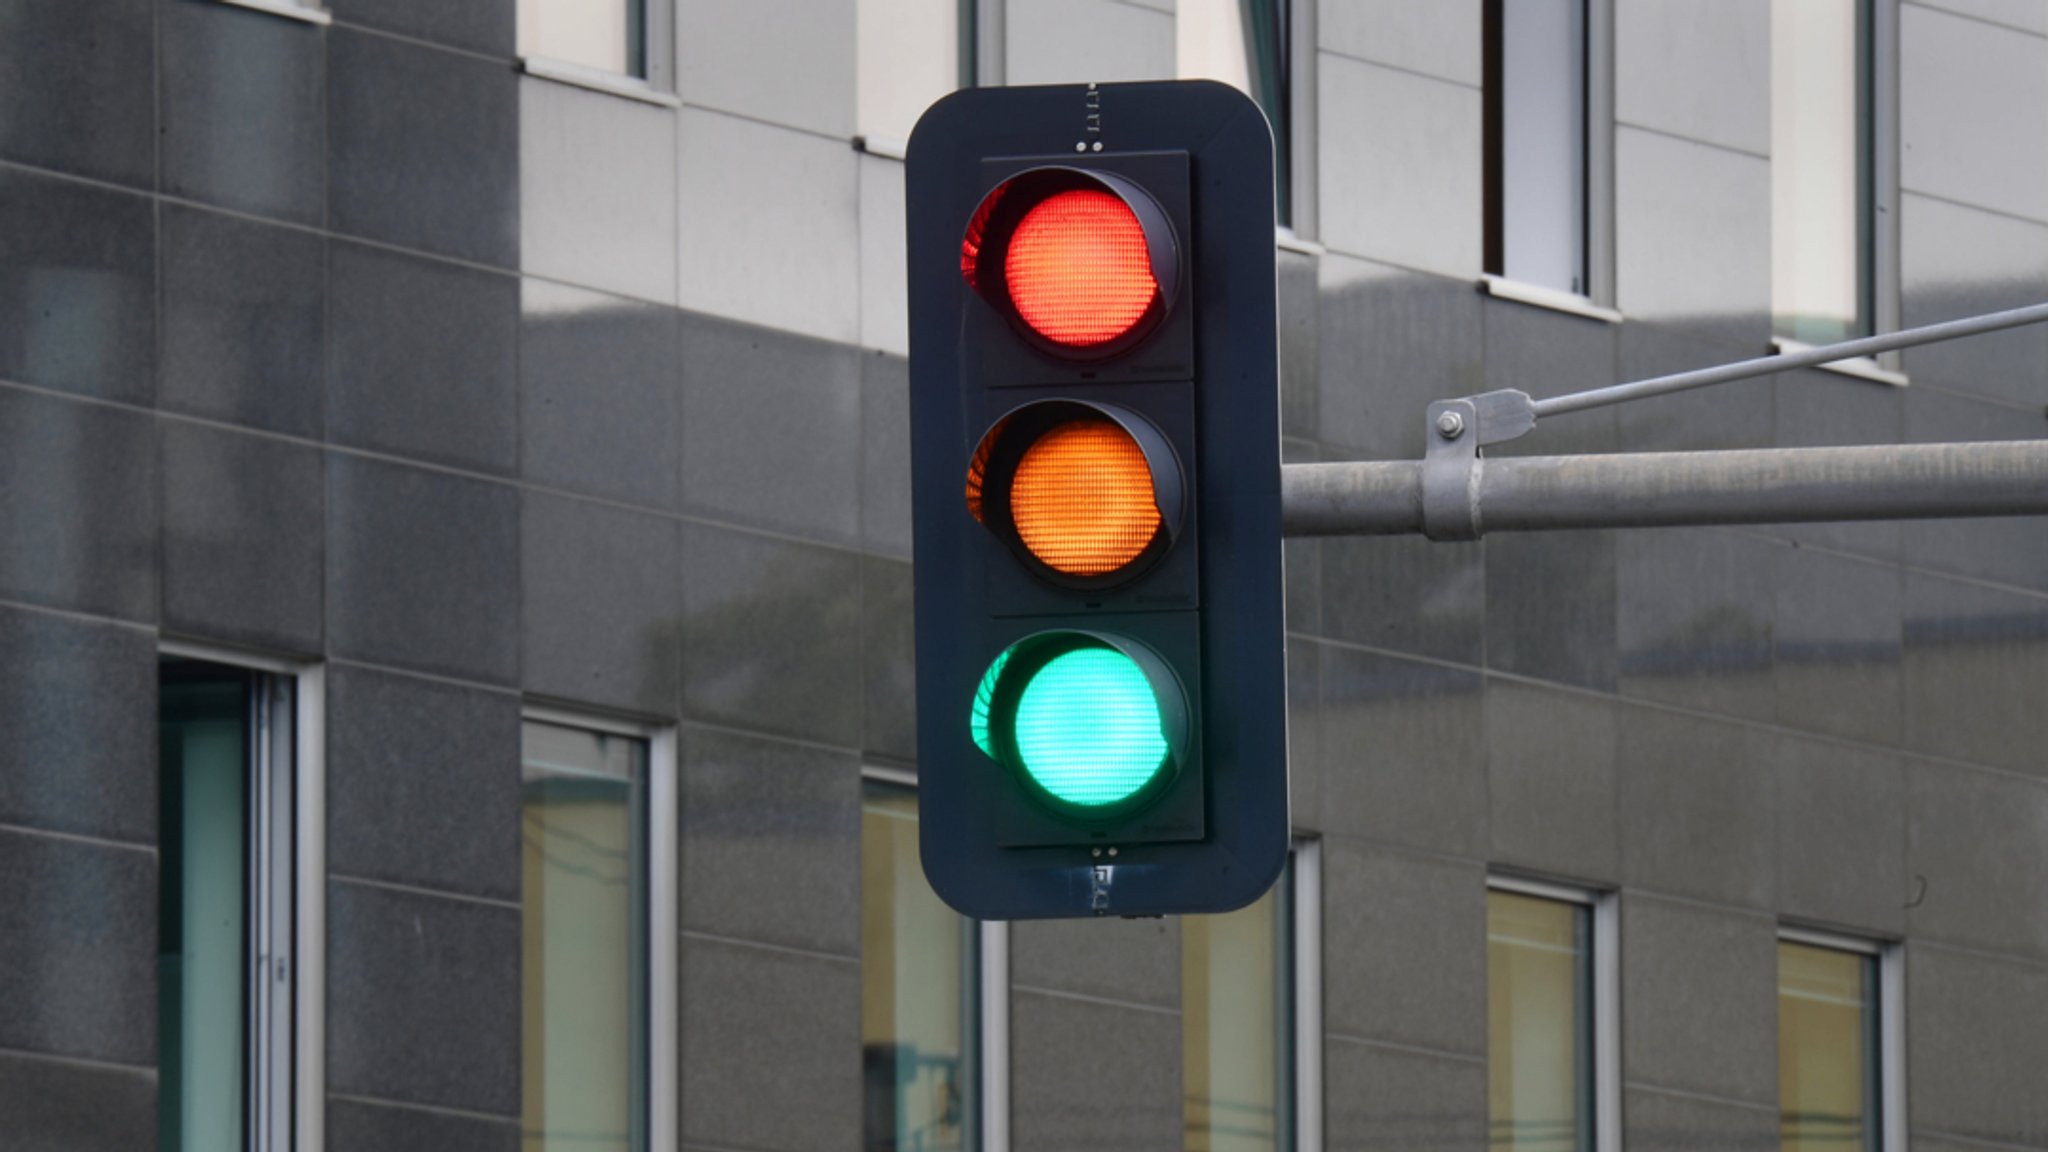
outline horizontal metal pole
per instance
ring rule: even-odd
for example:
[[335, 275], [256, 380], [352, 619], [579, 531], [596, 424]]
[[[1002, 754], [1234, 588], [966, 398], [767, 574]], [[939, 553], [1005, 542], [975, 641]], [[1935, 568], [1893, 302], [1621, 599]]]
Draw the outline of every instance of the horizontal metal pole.
[[[2007, 442], [1481, 459], [1473, 464], [1477, 526], [1484, 532], [1762, 523], [2048, 515], [2048, 440]], [[1284, 536], [1415, 534], [1454, 538], [1456, 525], [1441, 525], [1432, 533], [1423, 516], [1421, 461], [1289, 465], [1282, 468]]]
[[1361, 462], [1283, 465], [1282, 470], [1282, 534], [1286, 537], [1414, 534], [1423, 532], [1421, 489], [1422, 463], [1418, 461]]
[[1664, 376], [1535, 401], [1533, 413], [1540, 417], [1609, 405], [1625, 401], [1862, 357], [1882, 352], [2048, 321], [2048, 302], [1808, 349], [1802, 349], [1710, 368]]

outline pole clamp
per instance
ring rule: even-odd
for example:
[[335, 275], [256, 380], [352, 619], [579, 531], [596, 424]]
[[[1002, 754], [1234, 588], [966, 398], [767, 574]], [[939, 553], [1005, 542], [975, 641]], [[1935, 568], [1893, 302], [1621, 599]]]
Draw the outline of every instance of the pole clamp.
[[1435, 541], [1474, 541], [1481, 536], [1479, 497], [1483, 463], [1479, 453], [1482, 440], [1479, 412], [1471, 398], [1433, 402], [1427, 411], [1426, 447], [1422, 470], [1422, 519], [1425, 536]]

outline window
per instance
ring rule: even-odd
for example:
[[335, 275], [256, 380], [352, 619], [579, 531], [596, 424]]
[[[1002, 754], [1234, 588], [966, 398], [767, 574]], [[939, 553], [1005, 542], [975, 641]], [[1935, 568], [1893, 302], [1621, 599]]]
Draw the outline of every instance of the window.
[[984, 1056], [994, 1047], [983, 1038], [983, 952], [1002, 948], [1003, 940], [984, 941], [989, 927], [963, 917], [942, 903], [925, 880], [920, 859], [916, 790], [905, 780], [871, 777], [863, 781], [862, 840], [862, 1023], [864, 1092], [864, 1148], [869, 1152], [969, 1152], [983, 1147], [985, 1105], [981, 1085], [1001, 1079], [1001, 1069], [983, 1075]]
[[1559, 886], [1495, 877], [1487, 894], [1488, 1048], [1489, 1148], [1518, 1152], [1582, 1152], [1618, 1148], [1618, 1045], [1613, 1034], [1618, 983], [1615, 975], [1612, 901]]
[[1317, 913], [1316, 854], [1313, 844], [1298, 845], [1281, 880], [1254, 904], [1230, 914], [1182, 917], [1184, 1146], [1190, 1152], [1272, 1152], [1320, 1145], [1316, 1138], [1304, 1139], [1303, 1119], [1316, 1126], [1303, 1105], [1313, 1106], [1319, 1094], [1309, 1089], [1319, 1084], [1320, 1014], [1318, 976], [1301, 968], [1319, 962], [1320, 947], [1313, 935]]
[[1483, 75], [1486, 127], [1484, 138], [1485, 224], [1485, 272], [1509, 280], [1589, 297], [1587, 218], [1587, 0], [1486, 0], [1484, 11]]
[[302, 770], [303, 740], [295, 678], [166, 652], [159, 665], [160, 780], [159, 997], [159, 1146], [167, 1152], [234, 1150], [284, 1152], [298, 1135], [318, 1131], [318, 1105], [293, 1110], [302, 1084], [318, 1092], [321, 1003], [319, 992], [320, 853], [316, 842], [301, 854], [301, 827], [319, 827], [319, 773]]
[[1277, 223], [1292, 226], [1293, 153], [1291, 106], [1291, 0], [1179, 0], [1176, 15], [1177, 74], [1184, 79], [1210, 79], [1231, 85], [1251, 96], [1265, 113], [1274, 136]]
[[975, 82], [976, 19], [975, 0], [857, 0], [856, 29], [857, 104], [856, 121], [866, 151], [901, 157], [910, 132], [927, 107], [955, 89]]
[[1781, 1148], [1788, 1152], [1855, 1149], [1871, 1152], [1904, 1147], [1902, 1119], [1895, 1104], [1903, 1098], [1899, 1076], [1904, 1037], [1896, 1022], [1902, 1004], [1896, 975], [1897, 953], [1868, 941], [1789, 929], [1781, 932], [1778, 955]]
[[672, 1085], [674, 940], [673, 905], [674, 848], [671, 739], [595, 728], [571, 718], [530, 715], [523, 729], [521, 816], [522, 948], [522, 1137], [526, 1152], [636, 1152], [673, 1147], [672, 1119], [653, 1110], [653, 1100], [672, 1100], [672, 1092], [649, 1093], [650, 1084]]
[[671, 5], [673, 0], [517, 0], [517, 49], [527, 73], [673, 105]]
[[[1484, 0], [1482, 62], [1484, 94], [1483, 176], [1484, 192], [1484, 269], [1489, 292], [1581, 312], [1587, 302], [1603, 307], [1612, 301], [1611, 191], [1612, 187], [1612, 0]], [[1602, 307], [1596, 314], [1616, 319]]]
[[1773, 0], [1771, 25], [1773, 294], [1776, 334], [1797, 343], [1822, 344], [1873, 333], [1876, 321], [1875, 278], [1876, 232], [1871, 0]]
[[647, 75], [647, 46], [645, 10], [642, 0], [520, 0], [518, 11], [518, 53], [523, 57], [540, 57], [607, 73], [644, 79]]

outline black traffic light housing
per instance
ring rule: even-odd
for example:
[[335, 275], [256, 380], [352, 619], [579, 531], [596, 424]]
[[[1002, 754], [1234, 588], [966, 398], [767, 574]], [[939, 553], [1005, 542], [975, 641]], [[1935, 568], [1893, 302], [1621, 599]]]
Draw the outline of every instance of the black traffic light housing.
[[[907, 198], [920, 805], [923, 866], [934, 889], [959, 912], [986, 919], [1225, 912], [1257, 900], [1281, 873], [1289, 848], [1272, 139], [1262, 112], [1239, 91], [1208, 81], [967, 89], [937, 102], [917, 124], [907, 152]], [[1061, 295], [1063, 256], [1084, 248], [1150, 295]], [[1135, 511], [1084, 486], [1110, 473], [1147, 488], [1149, 505]], [[1063, 517], [1104, 520], [1070, 532]]]

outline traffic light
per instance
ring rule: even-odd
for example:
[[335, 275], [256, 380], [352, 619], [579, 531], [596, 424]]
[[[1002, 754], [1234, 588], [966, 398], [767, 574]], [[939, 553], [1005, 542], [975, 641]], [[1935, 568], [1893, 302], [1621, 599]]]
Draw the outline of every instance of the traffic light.
[[1219, 912], [1249, 904], [1279, 876], [1289, 845], [1281, 550], [1272, 140], [1262, 112], [1238, 91], [1206, 81], [962, 90], [938, 102], [921, 119], [908, 145], [907, 194], [921, 853], [930, 884], [957, 911], [987, 919]]

